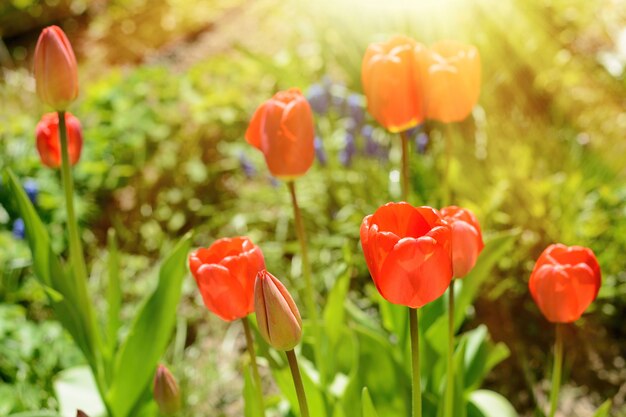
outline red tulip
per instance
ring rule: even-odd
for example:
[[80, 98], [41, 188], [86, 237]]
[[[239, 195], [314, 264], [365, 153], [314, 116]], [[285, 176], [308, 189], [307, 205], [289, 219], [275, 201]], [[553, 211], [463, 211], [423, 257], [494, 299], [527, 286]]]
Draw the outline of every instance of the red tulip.
[[480, 56], [478, 50], [473, 46], [451, 41], [441, 41], [431, 47], [428, 66], [427, 81], [428, 88], [426, 101], [427, 105], [426, 113], [428, 118], [438, 120], [445, 123], [462, 121], [469, 115], [478, 100], [480, 92]]
[[363, 58], [361, 75], [364, 92], [367, 98], [368, 110], [378, 122], [392, 132], [398, 132], [406, 130], [419, 124], [425, 119], [423, 71], [427, 53], [425, 47], [410, 38], [402, 36], [396, 36], [384, 43], [372, 43], [367, 49]]
[[428, 207], [414, 207], [406, 202], [385, 204], [374, 213], [364, 218], [360, 229], [361, 242], [368, 268], [381, 295], [390, 302], [414, 308], [420, 307], [436, 299], [446, 291], [452, 278], [452, 262], [450, 253], [451, 235], [450, 228], [435, 209]]
[[260, 105], [253, 116], [245, 135], [247, 141], [263, 153], [269, 169], [273, 176], [286, 180], [290, 180], [305, 174], [313, 162], [315, 153], [314, 146], [314, 127], [313, 114], [309, 104], [298, 88], [293, 88], [286, 91], [278, 92], [269, 100]]
[[159, 363], [153, 382], [153, 396], [162, 414], [167, 415], [175, 414], [181, 408], [181, 402], [179, 386], [171, 372], [163, 365]]
[[267, 342], [276, 349], [287, 351], [292, 349], [300, 342], [302, 335], [302, 320], [298, 309], [290, 294], [282, 283], [275, 277], [265, 270], [258, 273], [255, 285], [255, 310], [260, 333]]
[[592, 250], [584, 247], [576, 246], [568, 247], [562, 244], [552, 244], [540, 255], [530, 276], [529, 287], [532, 297], [547, 320], [554, 323], [565, 323], [577, 320], [597, 296], [601, 283], [601, 273], [599, 264]]
[[469, 273], [471, 269], [475, 266], [478, 256], [484, 247], [480, 226], [478, 221], [475, 216], [470, 210], [453, 206], [449, 206], [441, 210], [441, 214], [450, 226], [451, 230], [452, 241], [451, 245], [452, 251], [453, 273], [454, 277], [459, 278], [463, 277]]
[[261, 249], [255, 245], [247, 237], [236, 237], [219, 239], [208, 248], [201, 248], [190, 254], [189, 259], [190, 269], [197, 283], [206, 307], [225, 321], [231, 321], [245, 317], [254, 311], [254, 285], [257, 273], [265, 267], [264, 259]]
[[[51, 168], [56, 168], [60, 167], [62, 162], [61, 149], [61, 145], [59, 135], [59, 122], [58, 113], [46, 113], [41, 119], [36, 128], [36, 144], [42, 163]], [[83, 141], [81, 125], [78, 119], [70, 113], [66, 112], [65, 117], [69, 157], [71, 165], [75, 165], [80, 158]]]
[[62, 30], [56, 26], [51, 26], [44, 29], [40, 35], [36, 47], [34, 58], [34, 71], [37, 93], [42, 101], [58, 111], [66, 110], [69, 104], [74, 101], [78, 94], [78, 80], [76, 59], [71, 44]]

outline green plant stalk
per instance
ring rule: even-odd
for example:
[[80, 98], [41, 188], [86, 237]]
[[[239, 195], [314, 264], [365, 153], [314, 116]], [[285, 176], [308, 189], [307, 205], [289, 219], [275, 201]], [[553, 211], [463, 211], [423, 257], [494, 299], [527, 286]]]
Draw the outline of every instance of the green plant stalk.
[[61, 148], [61, 157], [62, 161], [61, 170], [67, 215], [67, 224], [69, 236], [69, 249], [70, 265], [72, 269], [76, 290], [82, 293], [81, 298], [87, 302], [77, 307], [85, 316], [85, 320], [88, 326], [89, 337], [92, 348], [96, 350], [89, 353], [88, 361], [93, 371], [96, 382], [108, 412], [109, 416], [113, 416], [106, 400], [106, 388], [104, 366], [101, 360], [99, 345], [100, 341], [98, 335], [97, 324], [87, 289], [87, 270], [74, 207], [74, 188], [68, 149], [67, 130], [65, 118], [65, 111], [58, 111], [59, 125], [59, 136]]
[[311, 267], [308, 254], [308, 248], [306, 232], [297, 198], [294, 180], [287, 183], [290, 193], [293, 207], [296, 230], [301, 250], [302, 264], [302, 271], [305, 283], [305, 295], [304, 300], [307, 310], [307, 312], [313, 323], [315, 338], [315, 343], [313, 343], [313, 348], [316, 361], [316, 365], [320, 374], [320, 379], [323, 386], [325, 382], [324, 362], [321, 352], [321, 343], [322, 337], [319, 324], [319, 318], [316, 307], [314, 289], [312, 284], [311, 271]]
[[454, 333], [454, 286], [455, 280], [453, 278], [450, 284], [449, 291], [448, 322], [448, 336], [449, 338], [448, 342], [447, 363], [447, 380], [445, 397], [444, 414], [445, 417], [453, 417], [454, 399]]
[[310, 417], [306, 396], [296, 356], [293, 349], [286, 352], [288, 361], [292, 375], [297, 395], [299, 405], [300, 409], [300, 413], [301, 417]]
[[549, 417], [554, 417], [557, 409], [559, 393], [561, 382], [563, 355], [562, 325], [558, 323], [556, 325], [556, 337], [554, 351], [554, 360], [552, 378], [552, 383], [550, 399], [550, 410]]
[[245, 317], [241, 319], [244, 328], [246, 340], [247, 348], [249, 353], [254, 380], [256, 387], [257, 391], [258, 405], [259, 406], [263, 416], [265, 416], [265, 407], [264, 403], [262, 385], [260, 376], [258, 368], [256, 355], [254, 347], [254, 342], [253, 340], [248, 317]]
[[400, 134], [402, 146], [401, 178], [402, 200], [408, 202], [409, 194], [410, 179], [409, 166], [409, 140], [407, 131], [401, 131]]
[[412, 371], [412, 417], [421, 417], [422, 415], [421, 380], [420, 369], [419, 346], [418, 310], [413, 308], [409, 308], [410, 333], [411, 341]]
[[443, 191], [442, 200], [442, 206], [446, 206], [450, 204], [452, 199], [451, 193], [450, 178], [450, 170], [452, 155], [452, 129], [451, 124], [447, 124], [445, 133], [444, 134], [444, 144], [445, 160], [444, 177], [442, 191]]

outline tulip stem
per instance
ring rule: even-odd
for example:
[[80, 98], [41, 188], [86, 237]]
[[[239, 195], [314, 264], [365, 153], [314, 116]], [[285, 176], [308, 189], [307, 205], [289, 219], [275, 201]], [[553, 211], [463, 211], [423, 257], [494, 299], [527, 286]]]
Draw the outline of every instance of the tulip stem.
[[407, 131], [401, 131], [400, 134], [402, 145], [402, 155], [401, 178], [402, 196], [402, 200], [408, 202], [409, 196], [410, 173], [409, 172], [409, 139]]
[[455, 281], [453, 278], [449, 287], [448, 325], [448, 336], [449, 338], [448, 343], [447, 366], [447, 377], [446, 392], [444, 414], [445, 417], [452, 417], [453, 413], [454, 397], [454, 332], [455, 327], [454, 312], [454, 285]]
[[324, 364], [320, 349], [321, 337], [321, 333], [319, 327], [319, 320], [315, 303], [314, 289], [312, 284], [311, 273], [311, 267], [308, 254], [308, 248], [306, 232], [296, 194], [295, 181], [288, 181], [287, 184], [290, 192], [294, 213], [296, 231], [301, 249], [302, 265], [302, 273], [304, 277], [305, 285], [305, 303], [309, 317], [313, 323], [315, 336], [315, 341], [313, 348], [316, 361], [316, 365], [320, 373], [320, 377], [324, 382], [325, 374], [322, 368]]
[[65, 115], [65, 111], [58, 111], [59, 125], [59, 134], [61, 147], [62, 165], [62, 180], [64, 188], [67, 214], [67, 223], [69, 235], [69, 254], [71, 263], [77, 276], [76, 279], [86, 279], [87, 273], [81, 241], [74, 209], [74, 204], [73, 200], [74, 188], [71, 172], [71, 163], [70, 165]]
[[299, 368], [297, 358], [293, 349], [286, 352], [295, 387], [299, 404], [301, 417], [308, 417], [310, 416], [305, 392]]
[[443, 201], [442, 206], [450, 205], [452, 198], [451, 194], [450, 175], [450, 170], [452, 155], [452, 136], [453, 130], [451, 124], [447, 124], [445, 133], [444, 134], [445, 167], [444, 170], [444, 187], [442, 188], [443, 194]]
[[554, 417], [557, 409], [559, 392], [560, 388], [563, 358], [563, 328], [561, 324], [557, 323], [556, 326], [556, 337], [554, 351], [554, 361], [552, 377], [552, 385], [550, 399], [550, 410], [549, 417]]
[[412, 417], [422, 417], [421, 383], [419, 349], [418, 309], [409, 308], [410, 334], [411, 340], [412, 364], [412, 394], [413, 398]]
[[256, 387], [258, 403], [263, 416], [265, 415], [265, 409], [263, 395], [262, 384], [258, 368], [257, 360], [255, 351], [254, 347], [254, 343], [248, 317], [243, 317], [241, 320], [243, 325], [246, 339], [247, 348], [250, 358], [254, 381]]

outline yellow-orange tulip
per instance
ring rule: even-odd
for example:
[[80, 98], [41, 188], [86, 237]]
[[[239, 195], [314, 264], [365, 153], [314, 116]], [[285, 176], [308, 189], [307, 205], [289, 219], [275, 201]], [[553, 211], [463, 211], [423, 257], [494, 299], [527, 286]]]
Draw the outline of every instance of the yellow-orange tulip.
[[400, 132], [416, 126], [422, 122], [425, 116], [424, 101], [424, 94], [423, 69], [427, 59], [427, 50], [423, 45], [410, 38], [403, 36], [394, 36], [388, 42], [370, 44], [365, 53], [362, 63], [362, 84], [367, 100], [368, 110], [377, 121], [391, 132]]
[[52, 107], [57, 111], [64, 111], [76, 98], [78, 94], [78, 80], [76, 59], [71, 45], [63, 30], [56, 26], [46, 27], [41, 33], [36, 46], [34, 58], [34, 73], [37, 93], [42, 101]]
[[481, 73], [479, 51], [473, 46], [453, 41], [440, 41], [432, 46], [430, 50], [426, 76], [428, 89], [426, 97], [426, 114], [428, 119], [433, 119], [446, 123], [462, 121], [469, 115], [477, 102], [480, 93]]

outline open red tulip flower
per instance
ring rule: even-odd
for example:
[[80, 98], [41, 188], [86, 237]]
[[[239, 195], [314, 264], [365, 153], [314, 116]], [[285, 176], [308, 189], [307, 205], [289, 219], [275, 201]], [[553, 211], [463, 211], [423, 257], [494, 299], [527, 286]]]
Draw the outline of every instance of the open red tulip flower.
[[446, 123], [462, 121], [469, 115], [479, 99], [481, 79], [480, 56], [478, 50], [473, 46], [453, 41], [440, 41], [430, 48], [428, 67], [426, 78], [428, 87], [426, 100], [427, 104], [426, 109], [427, 118], [436, 120]]
[[442, 209], [440, 213], [450, 226], [451, 230], [452, 241], [451, 245], [452, 251], [453, 275], [456, 278], [461, 278], [467, 275], [475, 265], [478, 257], [484, 246], [482, 235], [479, 223], [475, 216], [470, 210], [454, 206], [450, 206]]
[[414, 308], [420, 307], [440, 297], [447, 289], [452, 278], [452, 263], [450, 250], [451, 236], [450, 228], [437, 211], [429, 207], [415, 207], [405, 202], [384, 204], [372, 215], [365, 216], [360, 229], [361, 242], [368, 268], [381, 295], [390, 302]]
[[245, 317], [254, 311], [254, 286], [257, 273], [265, 268], [264, 258], [261, 249], [255, 245], [246, 237], [220, 238], [208, 248], [200, 248], [190, 254], [189, 259], [190, 270], [196, 281], [206, 307], [225, 321], [231, 321]]
[[268, 168], [273, 176], [285, 180], [292, 180], [305, 174], [312, 165], [315, 156], [314, 141], [315, 136], [313, 114], [309, 104], [298, 88], [294, 88], [278, 93], [258, 107], [251, 120], [245, 135], [247, 142], [263, 152]]
[[[57, 112], [44, 114], [36, 128], [36, 146], [43, 164], [51, 168], [57, 168], [61, 166], [62, 161], [61, 150], [61, 146], [59, 134], [59, 117]], [[75, 165], [79, 161], [82, 149], [83, 141], [82, 131], [80, 121], [69, 112], [65, 112], [65, 117], [68, 147], [68, 152], [71, 165]]]
[[599, 264], [592, 250], [584, 247], [576, 246], [568, 247], [562, 244], [554, 244], [546, 248], [537, 261], [530, 277], [529, 286], [532, 297], [547, 320], [554, 323], [566, 323], [576, 321], [596, 298], [601, 285], [601, 273]]
[[76, 59], [71, 45], [63, 30], [56, 26], [51, 26], [44, 29], [40, 35], [36, 46], [34, 58], [34, 73], [37, 93], [42, 101], [51, 106], [57, 111], [64, 111], [70, 103], [74, 101], [78, 94], [78, 80]]
[[368, 110], [377, 121], [391, 132], [395, 133], [403, 131], [416, 126], [424, 120], [424, 83], [423, 78], [424, 64], [427, 58], [426, 48], [421, 44], [410, 38], [403, 36], [395, 36], [386, 42], [370, 44], [365, 53], [362, 63], [361, 75], [364, 92], [367, 98], [367, 104]]

